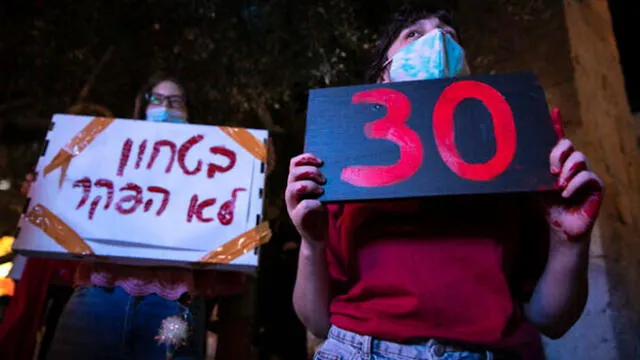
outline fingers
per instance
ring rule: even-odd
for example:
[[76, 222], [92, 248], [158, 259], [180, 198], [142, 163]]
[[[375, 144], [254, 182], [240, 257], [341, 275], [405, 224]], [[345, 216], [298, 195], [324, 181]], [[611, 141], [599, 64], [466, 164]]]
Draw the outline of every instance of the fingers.
[[306, 199], [302, 201], [301, 201], [296, 210], [306, 214], [315, 211], [324, 211], [324, 209], [323, 205], [319, 200], [315, 199]]
[[21, 184], [20, 191], [20, 193], [25, 196], [27, 196], [29, 191], [30, 185], [31, 184], [25, 181]]
[[289, 175], [287, 187], [285, 191], [285, 198], [290, 216], [300, 212], [305, 213], [323, 208], [322, 203], [317, 198], [325, 192], [323, 186], [327, 181], [319, 168], [322, 164], [322, 160], [311, 154], [307, 153], [293, 157], [289, 166]]
[[551, 121], [555, 131], [559, 139], [563, 139], [566, 137], [565, 135], [563, 123], [561, 113], [559, 108], [553, 108], [550, 114], [551, 118]]
[[569, 182], [564, 190], [563, 189], [562, 196], [563, 198], [567, 199], [571, 197], [578, 192], [585, 189], [589, 187], [594, 187], [593, 193], [602, 193], [604, 186], [602, 180], [594, 173], [590, 171], [581, 171]]
[[553, 149], [550, 155], [550, 170], [553, 175], [558, 175], [563, 167], [564, 163], [575, 150], [573, 143], [567, 139], [561, 139], [558, 143]]
[[567, 139], [562, 139], [553, 149], [550, 156], [550, 167], [551, 173], [558, 176], [558, 186], [563, 189], [562, 198], [570, 198], [577, 192], [589, 186], [595, 186], [596, 192], [601, 192], [603, 189], [603, 182], [596, 174], [588, 170], [587, 158], [582, 152], [576, 151], [571, 141]]
[[20, 192], [22, 195], [27, 196], [33, 183], [35, 180], [35, 174], [33, 173], [27, 173], [29, 174], [25, 175], [25, 180], [21, 182]]
[[289, 184], [285, 192], [285, 199], [288, 207], [290, 211], [296, 208], [303, 200], [317, 197], [322, 194], [324, 190], [321, 185], [311, 180], [299, 180], [301, 181], [296, 181]]
[[322, 186], [313, 181], [309, 180], [300, 180], [293, 183], [291, 187], [294, 194], [300, 197], [304, 197], [304, 196], [317, 194], [317, 195], [321, 194], [324, 190], [323, 190]]
[[289, 174], [289, 182], [293, 182], [303, 180], [310, 180], [314, 181], [319, 184], [322, 185], [326, 183], [326, 179], [317, 167], [311, 166], [299, 166], [292, 169]]
[[579, 172], [588, 170], [587, 160], [585, 155], [582, 152], [576, 151], [570, 155], [564, 163], [560, 172], [558, 180], [558, 184], [560, 188], [565, 188], [567, 185]]
[[582, 214], [588, 219], [595, 219], [600, 211], [600, 207], [602, 203], [602, 193], [598, 193], [589, 197], [587, 201], [584, 204], [581, 210]]
[[285, 196], [288, 208], [291, 211], [299, 205], [299, 203], [305, 199], [316, 198], [324, 192], [322, 185], [327, 182], [325, 178], [318, 168], [322, 165], [322, 161], [312, 154], [306, 153], [291, 159], [287, 188], [285, 192]]
[[303, 166], [314, 166], [319, 167], [323, 164], [321, 160], [312, 154], [306, 153], [297, 156], [291, 159], [290, 164], [290, 172], [294, 167]]

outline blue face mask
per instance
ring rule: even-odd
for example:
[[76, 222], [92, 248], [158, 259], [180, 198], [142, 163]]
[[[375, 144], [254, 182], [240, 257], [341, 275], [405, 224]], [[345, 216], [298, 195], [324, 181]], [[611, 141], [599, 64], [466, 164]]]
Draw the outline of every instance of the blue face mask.
[[427, 80], [469, 75], [469, 69], [466, 62], [464, 50], [451, 36], [440, 29], [435, 29], [403, 48], [391, 58], [390, 79], [392, 82], [401, 81]]
[[187, 122], [183, 113], [171, 111], [170, 109], [163, 107], [156, 107], [147, 109], [146, 114], [146, 120], [153, 122], [159, 122], [180, 123], [185, 124], [189, 122]]

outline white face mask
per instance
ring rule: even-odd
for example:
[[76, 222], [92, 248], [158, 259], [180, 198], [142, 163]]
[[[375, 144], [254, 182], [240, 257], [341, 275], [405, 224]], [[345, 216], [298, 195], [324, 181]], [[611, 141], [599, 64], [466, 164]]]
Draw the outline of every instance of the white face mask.
[[469, 75], [470, 73], [465, 57], [464, 49], [448, 34], [441, 29], [434, 29], [419, 39], [404, 47], [390, 59], [391, 63], [390, 74], [390, 80], [394, 82], [401, 81], [427, 80]]
[[188, 123], [185, 118], [184, 114], [180, 112], [172, 111], [165, 107], [156, 107], [147, 109], [146, 114], [146, 121], [157, 122], [181, 123], [185, 124]]

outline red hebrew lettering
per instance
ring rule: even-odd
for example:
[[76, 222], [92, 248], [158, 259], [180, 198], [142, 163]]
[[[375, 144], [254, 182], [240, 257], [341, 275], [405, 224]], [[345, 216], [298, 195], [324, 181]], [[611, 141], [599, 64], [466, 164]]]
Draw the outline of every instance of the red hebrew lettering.
[[[128, 183], [118, 191], [122, 192], [129, 191], [134, 194], [124, 194], [116, 204], [115, 209], [120, 213], [125, 215], [133, 213], [143, 204], [143, 189], [139, 186], [133, 183]], [[156, 212], [156, 216], [160, 216], [166, 209], [170, 200], [170, 191], [164, 188], [156, 186], [149, 186], [146, 190], [153, 194], [161, 194], [160, 206]], [[114, 185], [111, 180], [103, 179], [97, 179], [94, 185], [97, 188], [102, 188], [106, 189], [106, 202], [103, 206], [104, 210], [108, 210], [112, 204], [114, 199]], [[92, 188], [92, 184], [90, 178], [86, 177], [73, 183], [73, 188], [80, 187], [83, 189], [83, 195], [75, 209], [79, 209], [86, 204], [90, 195]], [[92, 220], [101, 201], [105, 196], [101, 195], [97, 195], [90, 203], [89, 214], [89, 219]], [[153, 204], [153, 199], [148, 199], [144, 204], [144, 209], [146, 213]], [[208, 203], [204, 202], [203, 208], [207, 207]]]
[[185, 143], [181, 145], [178, 151], [178, 163], [183, 172], [187, 175], [194, 175], [200, 172], [202, 168], [202, 161], [198, 159], [196, 167], [190, 171], [185, 163], [186, 157], [193, 146], [197, 145], [205, 136], [198, 134], [188, 139]]
[[146, 151], [147, 143], [147, 139], [143, 140], [141, 144], [139, 145], [137, 157], [135, 165], [135, 169], [139, 169], [143, 159], [144, 155]]
[[[113, 200], [113, 184], [110, 180], [100, 179], [95, 182], [95, 188], [102, 187], [107, 189], [107, 199], [104, 206], [104, 209], [107, 210], [110, 206]], [[97, 208], [99, 204], [102, 199], [102, 195], [98, 195], [92, 200], [89, 210], [89, 218], [91, 221], [94, 217]]]
[[[132, 183], [128, 183], [120, 189], [120, 192], [127, 191], [133, 191], [134, 194], [123, 196], [116, 204], [116, 210], [120, 213], [124, 215], [133, 213], [142, 203], [142, 187]], [[128, 203], [132, 204], [128, 207], [124, 207]]]
[[93, 219], [95, 212], [96, 209], [102, 197], [103, 196], [99, 195], [95, 197], [91, 203], [89, 210], [88, 217], [91, 221]]
[[147, 199], [144, 203], [144, 204], [143, 208], [145, 213], [149, 211], [153, 204], [153, 199]]
[[170, 159], [165, 170], [165, 173], [169, 173], [171, 171], [173, 164], [175, 160], [177, 149], [176, 144], [169, 140], [159, 140], [154, 143], [152, 154], [147, 166], [147, 169], [152, 169], [153, 165], [159, 154], [161, 147], [168, 147], [171, 151], [170, 155]]
[[187, 222], [191, 223], [194, 216], [201, 222], [208, 223], [214, 220], [212, 217], [204, 217], [203, 212], [206, 209], [212, 206], [216, 203], [216, 198], [206, 199], [199, 203], [198, 200], [198, 195], [193, 195], [191, 199], [187, 215]]
[[123, 144], [122, 148], [121, 153], [119, 164], [117, 171], [117, 176], [123, 176], [124, 170], [128, 162], [130, 156], [131, 150], [133, 143], [132, 141], [129, 137]]
[[81, 178], [83, 179], [78, 180], [73, 183], [73, 188], [81, 187], [83, 192], [83, 194], [79, 202], [76, 207], [76, 209], [80, 209], [81, 207], [85, 205], [90, 195], [92, 184], [91, 179], [87, 177]]
[[220, 208], [217, 214], [217, 218], [222, 225], [230, 225], [233, 221], [234, 216], [235, 204], [237, 197], [237, 193], [241, 191], [246, 191], [246, 188], [237, 188], [232, 191], [232, 198], [224, 203]]
[[[509, 167], [516, 153], [516, 130], [512, 110], [503, 95], [491, 86], [480, 82], [467, 80], [455, 82], [445, 89], [436, 103], [433, 114], [433, 128], [436, 144], [442, 158], [449, 168], [460, 177], [470, 180], [479, 181], [489, 181], [500, 175]], [[454, 115], [455, 109], [460, 102], [468, 98], [474, 98], [482, 101], [490, 113], [492, 118], [496, 147], [496, 152], [493, 158], [484, 163], [478, 164], [465, 163], [458, 152], [455, 144]]]
[[236, 154], [231, 150], [221, 146], [215, 146], [210, 148], [210, 153], [217, 155], [221, 155], [225, 157], [229, 160], [228, 164], [225, 166], [221, 166], [216, 164], [210, 163], [208, 167], [207, 175], [209, 178], [213, 178], [217, 172], [223, 173], [231, 170], [235, 166], [236, 162]]
[[[162, 194], [162, 199], [161, 204], [159, 208], [156, 213], [157, 216], [159, 216], [163, 213], [167, 206], [169, 202], [170, 197], [170, 193], [167, 189], [160, 187], [154, 186], [150, 186], [146, 189], [151, 193]], [[150, 198], [145, 204], [144, 209], [146, 213], [149, 209], [152, 205], [152, 201]]]
[[393, 185], [408, 179], [420, 169], [423, 161], [423, 146], [419, 135], [405, 124], [411, 113], [411, 102], [405, 95], [398, 91], [386, 88], [380, 88], [355, 93], [352, 99], [353, 103], [369, 103], [385, 105], [388, 113], [382, 118], [365, 125], [364, 132], [367, 137], [373, 139], [385, 139], [398, 145], [400, 154], [399, 159], [395, 164], [386, 166], [378, 165], [369, 166], [361, 165], [348, 167], [342, 170], [341, 179], [350, 184], [361, 187], [375, 187]]
[[107, 190], [107, 200], [105, 204], [104, 209], [107, 210], [111, 205], [113, 200], [114, 192], [114, 186], [112, 181], [104, 179], [98, 179], [95, 183], [96, 188], [100, 188], [99, 187], [108, 189]]

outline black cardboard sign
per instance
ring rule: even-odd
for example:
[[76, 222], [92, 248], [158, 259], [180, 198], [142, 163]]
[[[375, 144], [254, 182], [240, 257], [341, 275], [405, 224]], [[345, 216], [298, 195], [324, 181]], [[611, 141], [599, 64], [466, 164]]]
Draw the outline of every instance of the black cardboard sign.
[[310, 92], [305, 143], [305, 150], [321, 158], [325, 164], [322, 169], [327, 179], [323, 202], [419, 197], [445, 195], [540, 191], [554, 189], [556, 179], [549, 173], [549, 153], [558, 140], [551, 121], [543, 89], [534, 73], [525, 72], [503, 75], [488, 75], [460, 78], [319, 89]]

